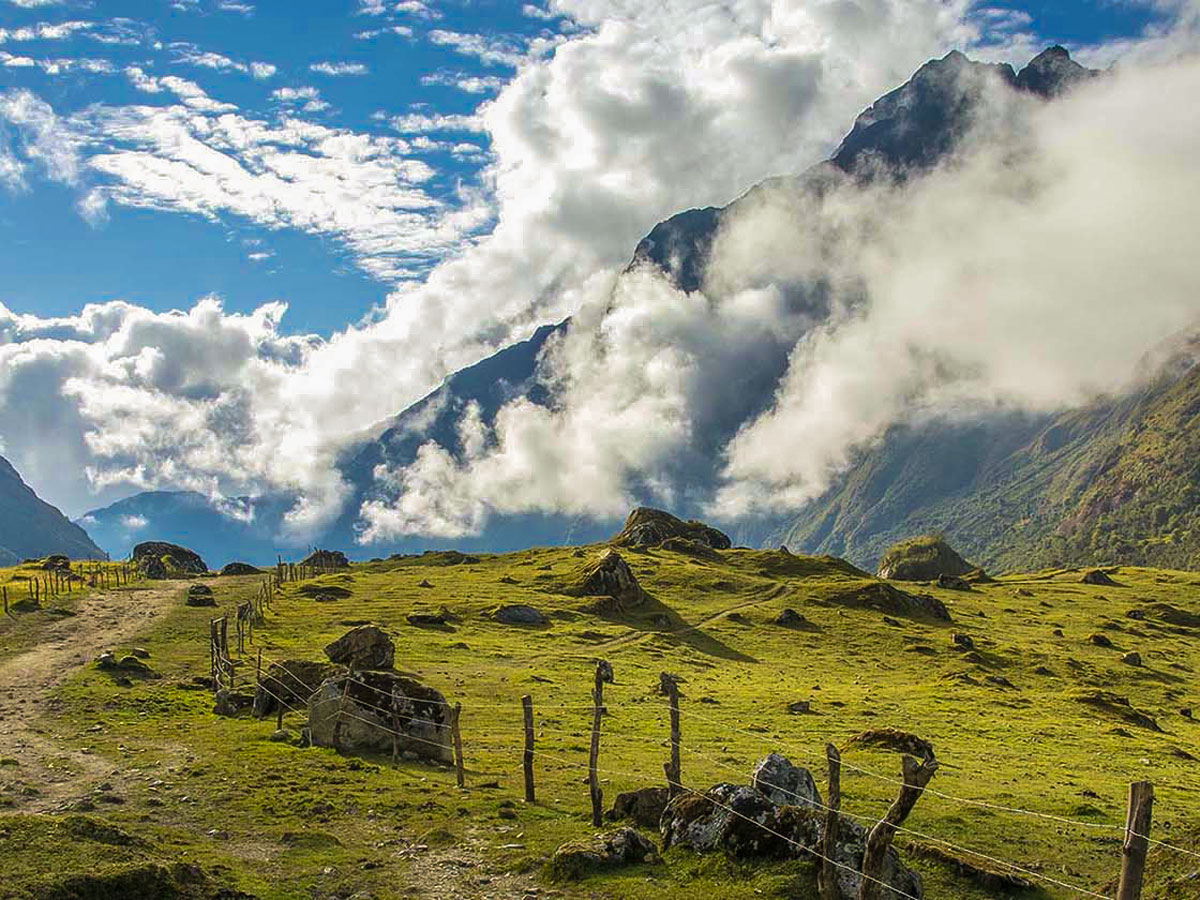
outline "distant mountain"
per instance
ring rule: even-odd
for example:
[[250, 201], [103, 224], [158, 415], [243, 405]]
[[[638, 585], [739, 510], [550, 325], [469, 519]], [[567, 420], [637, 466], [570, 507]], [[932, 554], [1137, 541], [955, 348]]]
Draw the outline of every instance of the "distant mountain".
[[72, 524], [59, 510], [43, 501], [24, 482], [14, 467], [0, 456], [0, 565], [12, 565], [24, 558], [41, 557], [53, 554], [62, 554], [79, 559], [103, 559], [105, 554], [78, 525]]
[[881, 445], [864, 454], [826, 495], [800, 512], [774, 539], [811, 550], [836, 554], [871, 567], [891, 542], [919, 533], [942, 532], [969, 558], [994, 571], [1023, 571], [1066, 564], [1125, 563], [1200, 569], [1200, 366], [1185, 363], [1130, 396], [1047, 417], [1003, 417], [970, 424], [893, 428]]
[[[993, 566], [1005, 558], [1001, 546], [1017, 546], [1012, 526], [1023, 490], [1012, 483], [993, 499], [991, 516], [952, 515], [955, 498], [966, 497], [1002, 476], [1015, 457], [1053, 423], [1048, 419], [1007, 416], [973, 423], [894, 430], [880, 450], [868, 455], [823, 499], [787, 523], [752, 523], [731, 529], [736, 541], [782, 540], [797, 548], [831, 550], [868, 566], [892, 539], [937, 526], [954, 530], [954, 541], [972, 558]], [[709, 255], [724, 218], [769, 188], [819, 197], [838, 181], [912, 177], [945, 159], [974, 125], [987, 92], [1006, 89], [1051, 99], [1098, 74], [1075, 63], [1064, 48], [1052, 46], [1017, 73], [1010, 65], [975, 63], [957, 51], [923, 65], [910, 79], [862, 112], [832, 158], [803, 173], [758, 185], [726, 207], [687, 210], [655, 226], [635, 249], [629, 267], [655, 266], [687, 292], [702, 288]], [[433, 548], [451, 543], [464, 549], [504, 550], [533, 545], [596, 540], [612, 532], [614, 523], [544, 515], [495, 518], [479, 537], [449, 541], [415, 537], [369, 546], [359, 545], [361, 503], [379, 496], [374, 472], [380, 465], [396, 471], [413, 462], [420, 446], [432, 440], [456, 455], [462, 452], [456, 424], [471, 403], [489, 425], [505, 402], [522, 396], [542, 405], [551, 401], [538, 369], [547, 344], [570, 327], [570, 321], [538, 329], [531, 337], [453, 375], [428, 396], [380, 426], [379, 436], [348, 449], [337, 465], [352, 491], [341, 516], [317, 542], [349, 550], [357, 557]], [[215, 565], [238, 557], [267, 562], [277, 550], [273, 537], [293, 497], [257, 498], [252, 522], [191, 495], [144, 494], [86, 516], [104, 544], [121, 552], [137, 538], [166, 539], [194, 547]], [[775, 385], [786, 369], [790, 345], [760, 346], [736, 384], [715, 385], [711, 419], [698, 426], [693, 453], [680, 463], [679, 476], [688, 496], [701, 496], [716, 474], [717, 450], [742, 422], [770, 403]], [[784, 286], [789, 299], [817, 319], [823, 314], [821, 285]], [[1020, 471], [1042, 470], [1034, 460]], [[124, 523], [141, 524], [135, 535]]]

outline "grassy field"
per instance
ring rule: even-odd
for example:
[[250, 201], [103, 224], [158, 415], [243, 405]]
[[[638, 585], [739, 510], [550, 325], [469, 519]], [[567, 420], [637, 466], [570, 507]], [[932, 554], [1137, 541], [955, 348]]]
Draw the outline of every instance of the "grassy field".
[[[1200, 851], [1200, 724], [1180, 712], [1200, 702], [1195, 683], [1200, 647], [1200, 577], [1192, 573], [1124, 568], [1113, 574], [1117, 586], [1085, 586], [1076, 569], [1005, 578], [964, 592], [917, 586], [945, 602], [954, 621], [885, 620], [879, 611], [844, 607], [829, 598], [873, 580], [838, 561], [736, 549], [711, 560], [662, 550], [622, 551], [650, 598], [633, 613], [607, 618], [583, 611], [589, 601], [557, 592], [598, 549], [555, 547], [449, 564], [439, 555], [372, 563], [282, 588], [240, 671], [250, 673], [260, 648], [265, 659], [322, 658], [322, 647], [356, 623], [376, 622], [396, 639], [396, 664], [461, 704], [468, 787], [458, 790], [451, 770], [421, 763], [356, 758], [269, 740], [275, 722], [213, 716], [211, 694], [187, 683], [208, 671], [207, 622], [213, 611], [175, 604], [139, 642], [157, 676], [125, 686], [91, 665], [56, 690], [57, 711], [37, 724], [58, 742], [112, 760], [128, 777], [116, 797], [81, 782], [76, 811], [52, 816], [20, 816], [20, 796], [0, 794], [13, 811], [0, 817], [0, 896], [51, 896], [71, 873], [136, 869], [146, 879], [146, 862], [184, 859], [260, 898], [502, 896], [531, 884], [567, 897], [659, 898], [804, 896], [813, 866], [804, 861], [747, 864], [672, 850], [662, 866], [643, 866], [554, 887], [541, 880], [543, 865], [558, 843], [592, 834], [585, 774], [593, 662], [609, 659], [617, 682], [607, 688], [601, 761], [606, 802], [620, 791], [663, 783], [668, 711], [657, 690], [660, 671], [681, 677], [684, 784], [701, 790], [719, 781], [746, 782], [754, 762], [772, 749], [809, 768], [824, 785], [824, 744], [834, 742], [852, 767], [843, 773], [843, 810], [876, 820], [896, 793], [897, 755], [848, 743], [858, 732], [894, 726], [932, 741], [942, 765], [930, 788], [949, 796], [1101, 825], [1121, 825], [1128, 782], [1148, 777], [1156, 786], [1155, 837]], [[1120, 865], [1120, 834], [926, 794], [906, 826], [922, 834], [1013, 862], [1055, 880], [1111, 895]], [[1200, 859], [1160, 850], [1154, 854], [1148, 897], [1200, 897]], [[538, 751], [539, 802], [521, 803], [521, 695], [534, 698]], [[914, 853], [907, 861], [922, 874], [929, 898], [987, 898], [995, 894]], [[39, 612], [0, 623], [0, 659], [37, 641]], [[529, 603], [551, 616], [548, 627], [505, 627], [487, 616], [500, 603]], [[225, 612], [259, 591], [260, 577], [207, 579]], [[460, 619], [443, 631], [411, 627], [404, 616], [446, 607]], [[314, 583], [344, 588], [348, 596], [321, 604], [303, 595]], [[813, 624], [802, 631], [771, 624], [789, 606]], [[1028, 896], [1073, 897], [1079, 893], [1048, 883]], [[437, 880], [455, 858], [463, 871], [452, 887]], [[954, 633], [972, 638], [974, 654], [953, 649]], [[795, 700], [811, 701], [810, 715], [788, 714]], [[1128, 650], [1141, 654], [1141, 667], [1121, 662]], [[0, 761], [16, 774], [29, 760]], [[902, 834], [897, 843], [933, 841]]]

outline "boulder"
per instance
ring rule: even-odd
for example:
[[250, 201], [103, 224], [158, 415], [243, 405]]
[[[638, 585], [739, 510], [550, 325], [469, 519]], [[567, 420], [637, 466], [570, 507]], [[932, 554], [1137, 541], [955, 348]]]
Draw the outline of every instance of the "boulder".
[[965, 579], [957, 575], [941, 574], [937, 580], [938, 587], [949, 590], [968, 591], [972, 590], [971, 584]]
[[1097, 586], [1117, 586], [1117, 582], [1112, 579], [1109, 574], [1099, 569], [1094, 569], [1085, 573], [1081, 579], [1081, 583]]
[[769, 754], [756, 764], [751, 775], [751, 786], [776, 805], [809, 807], [816, 810], [822, 809], [823, 805], [813, 777], [807, 769], [793, 765], [786, 757], [774, 752]]
[[286, 660], [269, 665], [256, 690], [253, 706], [254, 715], [260, 718], [277, 713], [281, 700], [285, 708], [300, 709], [305, 707], [309, 699], [325, 680], [345, 673], [345, 667], [327, 662], [303, 660]]
[[217, 604], [212, 589], [208, 586], [204, 584], [193, 584], [189, 586], [186, 597], [186, 605], [193, 607], [215, 607]]
[[406, 616], [406, 621], [415, 627], [444, 628], [447, 624], [447, 620], [445, 616], [439, 613], [411, 613]]
[[[138, 544], [133, 549], [131, 558], [147, 578], [156, 577], [176, 577], [186, 575], [204, 575], [209, 570], [200, 555], [184, 547], [166, 542], [151, 541]], [[149, 575], [150, 570], [165, 571], [165, 575]], [[160, 569], [149, 560], [156, 560], [162, 565]]]
[[929, 594], [913, 594], [900, 590], [887, 582], [879, 581], [835, 593], [828, 598], [832, 604], [854, 608], [874, 609], [880, 612], [909, 617], [930, 618], [941, 621], [950, 621], [950, 613], [943, 602]]
[[965, 560], [939, 535], [926, 535], [900, 542], [889, 548], [880, 560], [877, 573], [880, 578], [908, 581], [933, 581], [944, 575], [961, 577], [976, 570], [975, 566]]
[[641, 506], [633, 510], [626, 519], [622, 531], [611, 540], [614, 545], [629, 547], [644, 547], [658, 545], [671, 538], [682, 538], [715, 550], [725, 550], [732, 546], [730, 538], [718, 530], [698, 521], [684, 521], [664, 511]]
[[672, 537], [663, 541], [658, 547], [663, 550], [674, 552], [709, 561], [719, 561], [721, 557], [719, 552], [707, 544], [681, 537]]
[[581, 568], [564, 591], [575, 596], [608, 597], [614, 599], [618, 611], [628, 605], [639, 605], [644, 598], [644, 594], [631, 569], [618, 552], [611, 548], [606, 548], [592, 561]]
[[1095, 645], [1104, 648], [1112, 648], [1113, 646], [1112, 640], [1105, 634], [1097, 632], [1089, 635], [1089, 641]]
[[1139, 653], [1135, 651], [1131, 651], [1124, 654], [1121, 659], [1124, 664], [1136, 667], [1141, 667], [1143, 664], [1142, 658]]
[[802, 628], [808, 626], [807, 618], [792, 608], [786, 608], [773, 620], [775, 625], [790, 628]]
[[165, 564], [158, 557], [147, 556], [136, 561], [136, 565], [140, 575], [149, 580], [163, 580], [169, 578], [169, 574]]
[[331, 662], [348, 666], [351, 670], [390, 669], [394, 663], [394, 644], [388, 635], [375, 625], [366, 625], [357, 627], [325, 647], [324, 651]]
[[239, 576], [263, 574], [263, 570], [250, 564], [243, 562], [234, 561], [226, 564], [220, 571], [220, 575], [225, 576]]
[[70, 559], [66, 555], [56, 554], [46, 557], [42, 562], [41, 567], [47, 571], [70, 571]]
[[627, 819], [640, 826], [657, 829], [663, 812], [670, 798], [668, 789], [664, 787], [654, 787], [621, 793], [617, 795], [612, 807], [606, 814], [606, 818], [612, 821]]
[[221, 689], [216, 692], [214, 699], [214, 714], [225, 717], [235, 717], [245, 710], [249, 710], [253, 707], [255, 698], [252, 694], [242, 691], [232, 691], [225, 689]]
[[[687, 792], [678, 796], [668, 804], [661, 821], [664, 849], [674, 846], [686, 847], [702, 853], [720, 851], [735, 859], [774, 858], [810, 859], [822, 850], [825, 813], [810, 808], [776, 805], [760, 792], [746, 787], [724, 783], [716, 785], [703, 795]], [[832, 859], [838, 864], [837, 889], [842, 900], [854, 900], [858, 897], [867, 832], [860, 824], [842, 817]], [[920, 877], [903, 866], [895, 849], [889, 848], [884, 867], [882, 880], [894, 890], [915, 897], [923, 896]]]
[[310, 566], [323, 569], [340, 568], [348, 568], [350, 563], [344, 552], [318, 549], [301, 561], [301, 565]]
[[493, 611], [491, 615], [492, 619], [503, 624], [516, 625], [544, 625], [549, 623], [545, 615], [535, 608], [527, 605], [515, 604], [502, 606]]
[[970, 651], [975, 649], [975, 644], [973, 640], [969, 635], [958, 633], [951, 634], [951, 642], [955, 649], [966, 651]]
[[658, 863], [660, 859], [654, 843], [632, 828], [622, 827], [613, 832], [596, 834], [589, 840], [568, 842], [557, 848], [550, 862], [550, 879], [557, 882], [577, 880], [587, 874], [620, 867], [645, 863]]
[[[395, 733], [399, 751], [441, 763], [453, 762], [449, 721], [450, 707], [439, 692], [410, 677], [391, 671], [363, 671], [343, 674], [326, 679], [308, 701], [309, 727], [312, 745], [334, 748], [347, 753], [392, 753]], [[398, 697], [399, 707], [393, 711], [393, 696]]]

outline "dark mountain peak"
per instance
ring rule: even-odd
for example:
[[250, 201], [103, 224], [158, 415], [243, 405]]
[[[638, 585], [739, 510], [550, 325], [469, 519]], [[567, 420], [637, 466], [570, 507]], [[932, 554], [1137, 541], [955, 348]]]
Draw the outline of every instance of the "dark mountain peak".
[[714, 207], [706, 207], [682, 212], [657, 225], [636, 247], [630, 268], [649, 262], [668, 274], [679, 288], [690, 293], [701, 288], [704, 268], [717, 228], [722, 210]]
[[91, 540], [83, 529], [67, 520], [59, 510], [41, 500], [6, 459], [0, 456], [0, 564], [10, 564], [20, 558], [64, 554], [74, 558], [103, 558], [104, 554]]
[[928, 169], [945, 157], [971, 125], [981, 97], [990, 85], [1014, 86], [1017, 78], [1011, 65], [974, 62], [956, 49], [940, 59], [928, 61], [904, 84], [882, 97], [860, 115], [832, 159], [836, 166], [846, 172], [868, 176], [884, 169], [893, 172]]
[[1088, 69], [1072, 59], [1068, 50], [1060, 45], [1054, 45], [1041, 52], [1017, 75], [1016, 82], [1018, 89], [1049, 99], [1060, 95], [1081, 82], [1089, 80], [1100, 73], [1096, 70]]

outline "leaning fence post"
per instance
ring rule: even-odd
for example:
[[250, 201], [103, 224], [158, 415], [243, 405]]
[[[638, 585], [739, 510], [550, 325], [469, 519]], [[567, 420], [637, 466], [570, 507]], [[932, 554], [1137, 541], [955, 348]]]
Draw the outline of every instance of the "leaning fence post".
[[7, 587], [1, 587], [0, 591], [3, 595], [3, 600], [4, 614], [7, 615], [9, 614], [9, 605], [7, 591]]
[[456, 774], [456, 783], [459, 788], [464, 788], [465, 782], [460, 724], [461, 710], [461, 703], [456, 702], [451, 710], [451, 729], [454, 753]]
[[668, 696], [670, 720], [670, 761], [663, 766], [668, 785], [669, 797], [674, 797], [681, 791], [680, 730], [679, 692], [676, 679], [668, 673], [664, 672], [660, 674], [660, 692]]
[[523, 762], [525, 793], [525, 800], [529, 803], [535, 802], [534, 765], [534, 727], [532, 699], [530, 695], [524, 695], [521, 700], [523, 709], [524, 729], [524, 747]]
[[1125, 839], [1122, 854], [1122, 865], [1117, 900], [1140, 900], [1142, 893], [1142, 884], [1148, 846], [1154, 795], [1153, 786], [1148, 780], [1130, 784], [1129, 789]]
[[826, 744], [828, 772], [828, 795], [822, 851], [823, 858], [819, 872], [819, 884], [821, 900], [840, 900], [840, 893], [837, 883], [837, 867], [833, 862], [837, 845], [839, 827], [840, 791], [840, 755], [834, 744]]
[[897, 828], [905, 821], [939, 766], [934, 758], [928, 757], [920, 761], [910, 755], [904, 755], [901, 760], [902, 764], [903, 784], [897, 798], [888, 809], [884, 817], [871, 830], [867, 839], [862, 865], [862, 876], [859, 889], [858, 900], [878, 900], [882, 899], [883, 877], [888, 851]]
[[603, 683], [613, 681], [613, 671], [611, 666], [606, 660], [598, 660], [596, 667], [593, 695], [593, 718], [589, 758], [589, 790], [592, 807], [592, 827], [600, 827], [602, 823], [602, 790], [599, 783], [597, 767], [600, 744], [600, 731], [603, 712]]

